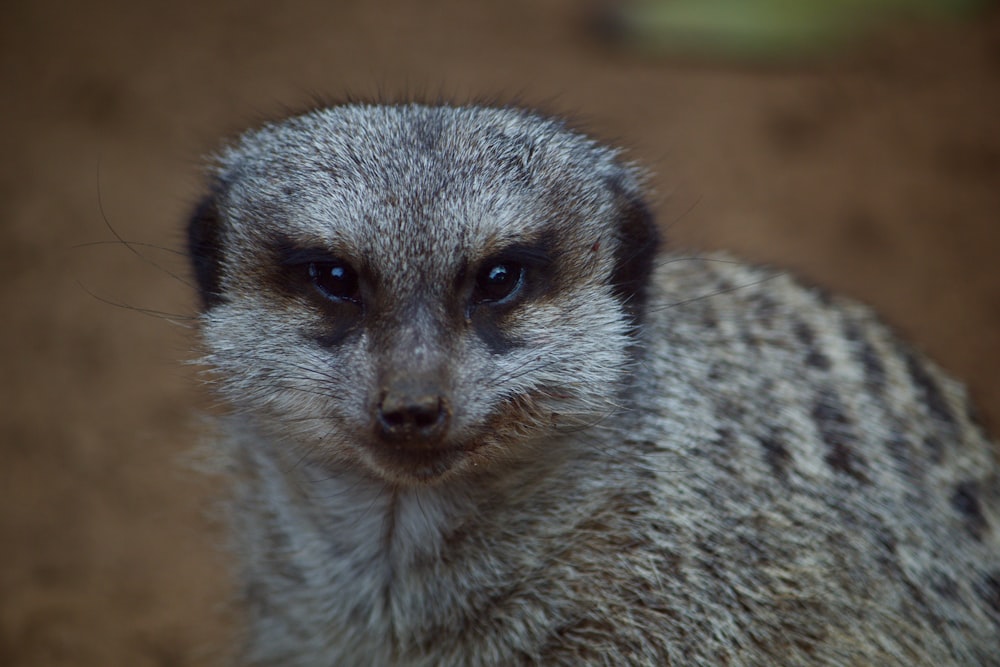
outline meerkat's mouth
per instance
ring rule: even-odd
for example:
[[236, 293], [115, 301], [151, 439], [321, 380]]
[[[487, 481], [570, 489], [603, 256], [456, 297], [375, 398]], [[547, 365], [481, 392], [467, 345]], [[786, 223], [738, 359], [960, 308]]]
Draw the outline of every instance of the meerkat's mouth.
[[424, 483], [440, 479], [452, 472], [474, 451], [478, 448], [475, 444], [422, 446], [414, 443], [391, 446], [382, 445], [374, 449], [374, 457], [379, 467], [397, 481], [409, 480]]

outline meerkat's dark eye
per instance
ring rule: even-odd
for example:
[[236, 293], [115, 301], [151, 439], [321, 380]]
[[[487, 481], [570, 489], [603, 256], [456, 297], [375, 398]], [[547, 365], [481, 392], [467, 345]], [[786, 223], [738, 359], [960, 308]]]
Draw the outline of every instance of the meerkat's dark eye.
[[308, 267], [308, 273], [311, 280], [316, 287], [325, 297], [334, 301], [346, 301], [354, 303], [360, 303], [360, 297], [358, 277], [354, 270], [345, 263], [338, 261], [331, 261], [327, 262], [309, 262]]
[[499, 303], [507, 301], [520, 291], [524, 282], [525, 269], [523, 265], [509, 260], [485, 264], [477, 275], [472, 299], [476, 303]]

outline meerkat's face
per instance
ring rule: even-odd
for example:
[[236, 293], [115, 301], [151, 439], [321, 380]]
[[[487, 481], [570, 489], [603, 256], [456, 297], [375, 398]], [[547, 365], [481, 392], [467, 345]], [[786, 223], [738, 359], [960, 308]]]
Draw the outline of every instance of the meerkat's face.
[[552, 121], [519, 110], [408, 106], [347, 106], [307, 114], [247, 135], [221, 157], [212, 194], [203, 202], [189, 226], [190, 247], [203, 302], [203, 337], [226, 399], [280, 442], [337, 465], [358, 466], [392, 483], [430, 483], [527, 455], [549, 435], [597, 422], [615, 407], [656, 244], [656, 233], [639, 196], [634, 174], [608, 150]]

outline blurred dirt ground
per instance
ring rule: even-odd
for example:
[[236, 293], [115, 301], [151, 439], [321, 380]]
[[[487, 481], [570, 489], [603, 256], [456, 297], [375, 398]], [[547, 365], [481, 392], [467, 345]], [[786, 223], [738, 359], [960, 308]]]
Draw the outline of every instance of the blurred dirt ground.
[[[579, 124], [617, 143], [654, 172], [655, 205], [674, 245], [729, 249], [745, 257], [793, 268], [814, 281], [862, 298], [971, 386], [988, 424], [1000, 426], [1000, 13], [993, 10], [976, 22], [900, 25], [827, 62], [767, 68], [652, 59], [608, 48], [586, 32], [581, 3], [565, 0], [390, 2], [49, 2], [7, 1], [0, 29], [0, 115], [0, 273], [4, 321], [0, 376], [0, 665], [211, 665], [224, 644], [226, 577], [215, 549], [220, 537], [205, 516], [217, 483], [186, 464], [211, 400], [197, 380], [189, 322], [193, 301], [180, 248], [184, 219], [199, 191], [199, 157], [240, 127], [309, 104], [313, 95], [516, 99], [573, 115]], [[116, 242], [104, 219], [126, 239], [146, 244], [128, 247]]]

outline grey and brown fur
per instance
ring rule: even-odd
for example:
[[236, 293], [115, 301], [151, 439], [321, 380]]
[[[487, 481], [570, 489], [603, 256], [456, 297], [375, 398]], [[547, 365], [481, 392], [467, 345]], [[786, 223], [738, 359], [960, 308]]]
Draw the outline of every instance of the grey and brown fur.
[[860, 306], [803, 286], [788, 277], [726, 260], [657, 252], [658, 240], [634, 170], [614, 152], [546, 117], [511, 108], [348, 105], [309, 113], [247, 134], [218, 157], [211, 191], [190, 224], [190, 245], [203, 303], [202, 334], [219, 391], [234, 411], [221, 421], [218, 449], [227, 459], [234, 489], [229, 511], [246, 623], [245, 665], [1000, 665], [1000, 490], [995, 449], [970, 417], [963, 391]]

